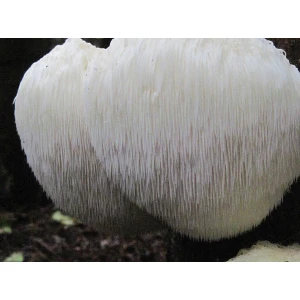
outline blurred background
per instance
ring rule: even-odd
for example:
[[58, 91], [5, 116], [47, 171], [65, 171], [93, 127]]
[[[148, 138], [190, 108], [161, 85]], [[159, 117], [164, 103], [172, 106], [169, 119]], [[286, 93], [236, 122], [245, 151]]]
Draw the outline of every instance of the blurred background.
[[[285, 195], [283, 203], [259, 226], [251, 231], [236, 238], [212, 243], [196, 242], [175, 234], [171, 234], [165, 231], [133, 237], [129, 239], [121, 236], [109, 236], [96, 232], [91, 228], [83, 225], [57, 211], [36, 181], [26, 161], [15, 127], [13, 101], [22, 77], [28, 68], [57, 45], [63, 43], [65, 39], [0, 39], [0, 261], [149, 261], [164, 261], [168, 260], [183, 261], [197, 260], [202, 261], [223, 261], [235, 256], [239, 249], [250, 246], [258, 240], [264, 239], [283, 244], [300, 243], [300, 181], [298, 180]], [[297, 66], [298, 70], [300, 66], [300, 39], [269, 39], [274, 42], [275, 46], [286, 51], [287, 56], [291, 63]], [[84, 39], [99, 47], [108, 47], [112, 39]]]

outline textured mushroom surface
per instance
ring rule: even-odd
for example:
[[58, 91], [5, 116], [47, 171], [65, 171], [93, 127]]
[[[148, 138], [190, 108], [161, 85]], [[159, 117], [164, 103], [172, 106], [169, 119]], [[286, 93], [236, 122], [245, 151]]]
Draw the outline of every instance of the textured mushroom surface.
[[120, 191], [111, 184], [91, 145], [84, 115], [83, 83], [86, 76], [86, 69], [91, 59], [96, 55], [100, 57], [104, 50], [95, 47], [79, 39], [67, 40], [62, 46], [58, 46], [36, 63], [31, 66], [22, 79], [15, 101], [15, 116], [17, 128], [27, 160], [37, 179], [48, 195], [60, 209], [103, 232], [133, 234], [163, 227], [161, 223], [126, 199]]
[[283, 246], [271, 243], [267, 241], [260, 241], [250, 249], [246, 249], [240, 250], [237, 256], [229, 260], [229, 262], [300, 262], [300, 245], [296, 244], [289, 246]]
[[153, 215], [163, 219], [176, 231], [197, 239], [214, 240], [234, 236], [259, 224], [281, 200], [284, 193], [300, 173], [300, 76], [298, 70], [286, 58], [283, 51], [276, 49], [271, 42], [261, 39], [151, 39], [134, 40], [114, 39], [109, 48], [101, 55], [92, 58], [88, 68], [84, 91], [86, 100], [85, 108], [91, 140], [97, 155], [113, 184], [119, 186], [129, 199]]

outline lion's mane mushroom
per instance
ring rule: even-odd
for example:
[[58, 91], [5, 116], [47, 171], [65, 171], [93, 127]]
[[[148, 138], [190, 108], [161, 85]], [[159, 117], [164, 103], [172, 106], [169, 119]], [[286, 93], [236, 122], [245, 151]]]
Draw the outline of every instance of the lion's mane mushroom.
[[276, 244], [273, 244], [267, 241], [260, 241], [250, 249], [246, 249], [240, 250], [237, 256], [229, 260], [229, 262], [300, 262], [300, 245], [296, 244], [289, 246], [284, 246]]
[[[259, 224], [281, 201], [283, 194], [300, 173], [300, 75], [295, 66], [291, 65], [281, 50], [276, 49], [272, 43], [264, 39], [160, 39], [126, 40], [112, 40], [111, 46], [100, 57], [94, 56], [87, 70], [85, 93], [87, 101], [85, 107], [92, 144], [110, 179], [123, 190], [126, 195], [139, 206], [155, 216], [162, 218], [175, 230], [196, 239], [213, 240], [235, 236]], [[102, 70], [94, 69], [98, 64]]]
[[87, 66], [94, 55], [100, 56], [104, 50], [95, 47], [79, 39], [72, 39], [66, 41], [62, 46], [58, 46], [36, 63], [31, 66], [22, 79], [15, 101], [15, 113], [16, 125], [27, 160], [37, 179], [47, 194], [60, 209], [104, 232], [129, 233], [133, 234], [162, 227], [160, 223], [145, 212], [124, 198], [119, 190], [114, 188], [110, 183], [105, 172], [96, 156], [91, 144], [84, 115], [83, 83]]

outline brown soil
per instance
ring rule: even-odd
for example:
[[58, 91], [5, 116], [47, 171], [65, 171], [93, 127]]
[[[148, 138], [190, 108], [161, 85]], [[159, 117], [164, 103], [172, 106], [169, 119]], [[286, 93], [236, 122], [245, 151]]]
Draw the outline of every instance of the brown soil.
[[93, 230], [87, 226], [79, 225], [68, 227], [56, 222], [51, 219], [52, 214], [55, 210], [52, 204], [41, 207], [34, 209], [26, 209], [16, 212], [0, 212], [0, 219], [7, 224], [11, 224], [12, 230], [12, 234], [0, 234], [0, 261], [2, 261], [13, 252], [20, 251], [24, 254], [25, 261], [165, 261], [166, 253], [166, 245], [165, 243], [166, 233], [162, 232], [134, 237], [130, 239], [117, 236], [106, 236]]

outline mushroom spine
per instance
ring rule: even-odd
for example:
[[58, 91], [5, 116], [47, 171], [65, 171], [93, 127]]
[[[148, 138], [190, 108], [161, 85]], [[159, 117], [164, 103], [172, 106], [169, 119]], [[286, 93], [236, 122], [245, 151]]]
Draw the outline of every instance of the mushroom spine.
[[18, 133], [29, 164], [34, 174], [46, 193], [60, 209], [103, 232], [133, 234], [163, 227], [161, 223], [140, 208], [135, 204], [128, 201], [122, 192], [110, 182], [108, 176], [99, 161], [91, 144], [84, 114], [84, 98], [83, 91], [87, 68], [90, 62], [95, 55], [100, 58], [104, 50], [95, 47], [79, 39], [70, 39], [60, 46], [55, 47], [52, 51], [30, 67], [22, 79], [15, 101], [15, 118]]
[[[300, 76], [296, 67], [290, 64], [281, 50], [276, 49], [272, 43], [264, 39], [120, 39], [114, 40], [102, 56], [94, 56], [89, 65], [85, 82], [86, 114], [91, 140], [97, 155], [113, 183], [119, 186], [130, 200], [151, 214], [164, 220], [174, 230], [196, 239], [213, 240], [232, 237], [256, 226], [280, 203], [284, 193], [300, 173]], [[103, 69], [94, 69], [99, 64]]]

